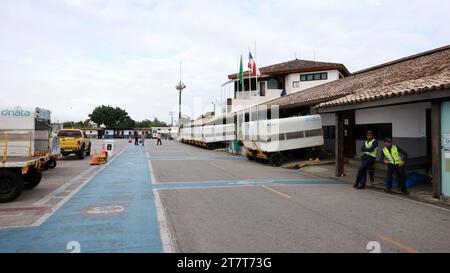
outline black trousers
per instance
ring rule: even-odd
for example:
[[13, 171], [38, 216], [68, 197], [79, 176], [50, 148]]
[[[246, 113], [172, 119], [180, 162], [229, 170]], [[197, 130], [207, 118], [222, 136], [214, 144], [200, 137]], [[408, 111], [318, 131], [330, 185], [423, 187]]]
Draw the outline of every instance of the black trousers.
[[370, 156], [365, 155], [362, 157], [362, 161], [361, 166], [358, 172], [356, 180], [354, 186], [357, 187], [359, 186], [364, 187], [366, 186], [367, 177], [367, 173], [370, 167], [373, 166], [374, 162], [375, 162], [375, 158]]
[[135, 138], [135, 143], [134, 143], [136, 147], [138, 144], [139, 139], [137, 138]]
[[157, 139], [157, 145], [162, 145], [162, 140], [161, 139]]
[[388, 189], [392, 189], [392, 184], [393, 174], [395, 173], [397, 174], [398, 186], [401, 190], [402, 192], [406, 192], [407, 191], [406, 184], [406, 171], [404, 166], [401, 166], [392, 164], [388, 164], [387, 177], [387, 187]]

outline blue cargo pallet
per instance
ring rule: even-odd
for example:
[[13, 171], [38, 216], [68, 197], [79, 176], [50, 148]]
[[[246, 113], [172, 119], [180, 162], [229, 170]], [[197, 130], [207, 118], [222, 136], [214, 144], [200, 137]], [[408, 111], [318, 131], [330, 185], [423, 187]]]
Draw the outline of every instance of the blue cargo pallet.
[[[419, 185], [428, 184], [430, 179], [429, 178], [427, 175], [422, 174], [415, 172], [408, 172], [406, 176], [406, 186], [407, 188], [411, 188]], [[392, 182], [392, 186], [394, 187], [398, 187], [398, 181], [397, 179], [393, 179]], [[387, 186], [387, 179], [385, 179], [384, 182], [384, 186]]]

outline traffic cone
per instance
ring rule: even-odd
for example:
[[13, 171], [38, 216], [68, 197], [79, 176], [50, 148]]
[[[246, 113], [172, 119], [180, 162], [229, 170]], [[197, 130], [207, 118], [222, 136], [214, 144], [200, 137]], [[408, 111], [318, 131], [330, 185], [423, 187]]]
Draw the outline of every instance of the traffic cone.
[[103, 146], [102, 149], [102, 155], [104, 155], [105, 159], [105, 164], [107, 162], [108, 158], [108, 153], [105, 148], [105, 146]]
[[98, 158], [95, 150], [94, 149], [94, 153], [92, 157], [91, 164], [92, 165], [100, 165], [100, 161], [99, 163]]

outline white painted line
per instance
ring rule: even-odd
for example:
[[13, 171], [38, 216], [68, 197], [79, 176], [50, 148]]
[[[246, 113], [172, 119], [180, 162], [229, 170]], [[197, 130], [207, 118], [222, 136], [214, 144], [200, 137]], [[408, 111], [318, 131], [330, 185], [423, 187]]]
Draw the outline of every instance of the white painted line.
[[33, 206], [43, 206], [49, 201], [67, 188], [74, 182], [78, 181], [92, 169], [87, 169], [69, 181], [59, 187], [44, 197], [33, 204]]
[[173, 243], [166, 218], [165, 211], [160, 198], [159, 193], [156, 189], [153, 189], [154, 199], [157, 215], [158, 222], [159, 224], [160, 236], [163, 248], [163, 252], [166, 253], [174, 253]]
[[22, 212], [18, 213], [6, 214], [0, 214], [0, 218], [5, 217], [15, 217], [24, 215], [24, 213]]
[[225, 168], [221, 166], [208, 161], [207, 163], [211, 165], [224, 171], [227, 171], [227, 169], [225, 169]]
[[152, 168], [151, 160], [148, 160], [148, 165], [149, 171], [151, 182], [152, 184], [156, 184], [156, 177], [154, 175], [153, 166]]
[[91, 174], [79, 187], [74, 190], [57, 204], [53, 207], [52, 207], [50, 212], [45, 214], [36, 220], [31, 226], [34, 227], [40, 226], [43, 223], [68, 201], [77, 193], [87, 184], [99, 173], [123, 153], [129, 146], [126, 146], [110, 160], [104, 165], [96, 171]]

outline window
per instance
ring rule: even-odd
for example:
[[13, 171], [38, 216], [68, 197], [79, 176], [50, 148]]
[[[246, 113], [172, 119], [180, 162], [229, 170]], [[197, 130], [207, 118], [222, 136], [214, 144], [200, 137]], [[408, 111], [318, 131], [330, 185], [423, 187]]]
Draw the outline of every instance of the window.
[[[260, 96], [262, 96], [262, 97], [266, 95], [266, 82], [260, 82]], [[231, 103], [230, 104], [231, 106]]]
[[292, 86], [292, 88], [300, 88], [300, 81], [293, 81]]
[[304, 74], [300, 76], [300, 81], [312, 81], [323, 80], [327, 80], [328, 78], [328, 73], [326, 72], [322, 73], [320, 73]]
[[335, 139], [335, 126], [325, 126], [323, 127], [324, 137], [326, 139]]
[[309, 130], [305, 131], [305, 136], [306, 138], [311, 137], [315, 137], [324, 135], [323, 134], [323, 133], [322, 129], [315, 129], [313, 130]]
[[78, 138], [82, 137], [82, 133], [79, 131], [61, 131], [58, 133], [58, 137], [69, 137]]
[[381, 123], [379, 124], [370, 124], [356, 125], [355, 127], [355, 131], [356, 139], [358, 140], [362, 140], [366, 139], [366, 132], [370, 130], [374, 133], [376, 139], [381, 140], [381, 142], [384, 138], [388, 137], [392, 138], [392, 123]]

